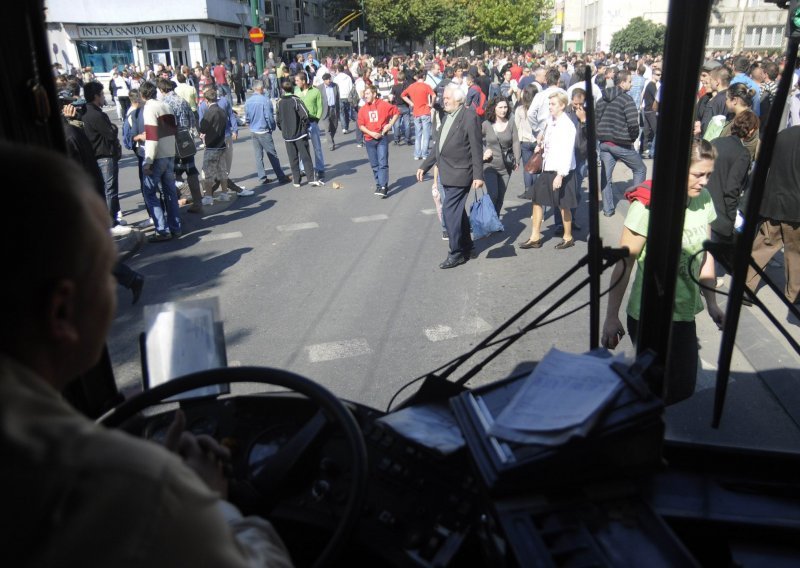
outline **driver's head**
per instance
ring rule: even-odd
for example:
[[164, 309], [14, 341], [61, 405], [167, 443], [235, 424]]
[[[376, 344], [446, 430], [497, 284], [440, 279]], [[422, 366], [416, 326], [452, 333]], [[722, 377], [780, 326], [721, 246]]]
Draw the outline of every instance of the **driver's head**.
[[0, 259], [6, 275], [0, 281], [0, 351], [26, 365], [57, 389], [63, 388], [71, 379], [92, 367], [98, 360], [116, 307], [115, 282], [111, 272], [116, 260], [116, 250], [109, 233], [110, 218], [106, 207], [79, 166], [52, 151], [0, 142], [0, 166], [6, 171], [24, 172], [32, 187], [36, 187], [36, 200], [33, 204], [26, 192], [7, 192], [3, 203], [12, 214], [0, 224]]

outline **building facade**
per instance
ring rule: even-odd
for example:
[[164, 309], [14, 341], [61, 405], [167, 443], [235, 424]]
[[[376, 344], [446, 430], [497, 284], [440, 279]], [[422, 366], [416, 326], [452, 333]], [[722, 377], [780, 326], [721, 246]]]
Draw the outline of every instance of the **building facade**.
[[[159, 63], [177, 66], [211, 63], [235, 56], [241, 60], [250, 60], [257, 46], [248, 39], [248, 31], [252, 24], [250, 0], [184, 0], [180, 2], [165, 2], [161, 0], [138, 0], [134, 2], [123, 2], [119, 0], [85, 0], [78, 2], [63, 0], [47, 0], [48, 35], [53, 60], [66, 68], [91, 66], [96, 74], [108, 74], [114, 66], [133, 63], [141, 68]], [[267, 36], [262, 48], [280, 54], [283, 40], [301, 33], [326, 33], [324, 0], [258, 0], [257, 19]]]
[[775, 4], [760, 0], [719, 0], [712, 9], [706, 46], [709, 53], [719, 51], [726, 53], [737, 53], [743, 51], [773, 52], [782, 50], [786, 43], [785, 37], [787, 10], [779, 9]]
[[[563, 4], [563, 50], [580, 52], [589, 51], [608, 50], [614, 33], [625, 27], [635, 16], [666, 25], [669, 0], [558, 0], [557, 7]], [[718, 0], [714, 4], [709, 22], [709, 31], [707, 39], [708, 52], [718, 51], [733, 53], [752, 50], [767, 51], [780, 50], [785, 44], [784, 34], [787, 12], [764, 0]]]

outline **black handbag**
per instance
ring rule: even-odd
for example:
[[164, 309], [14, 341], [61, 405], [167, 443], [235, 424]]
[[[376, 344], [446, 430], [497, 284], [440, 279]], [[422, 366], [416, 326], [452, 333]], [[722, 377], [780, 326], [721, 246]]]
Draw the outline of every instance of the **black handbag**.
[[513, 151], [513, 147], [508, 148], [504, 149], [501, 147], [503, 163], [509, 171], [513, 170], [516, 166], [516, 159]]
[[197, 150], [195, 144], [194, 139], [191, 133], [188, 129], [179, 129], [175, 135], [176, 151], [176, 155], [181, 159], [186, 159], [195, 155]]

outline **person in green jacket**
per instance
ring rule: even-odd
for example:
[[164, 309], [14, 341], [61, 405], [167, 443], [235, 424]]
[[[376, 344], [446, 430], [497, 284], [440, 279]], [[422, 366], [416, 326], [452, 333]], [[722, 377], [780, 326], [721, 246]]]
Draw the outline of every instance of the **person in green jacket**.
[[[319, 126], [319, 120], [322, 114], [322, 95], [320, 91], [308, 83], [306, 73], [302, 71], [295, 74], [295, 90], [294, 94], [302, 100], [309, 114], [309, 121], [308, 133], [314, 152], [314, 167], [316, 180], [324, 183], [325, 163], [322, 148]], [[305, 167], [301, 160], [300, 166], [301, 172], [305, 172]]]

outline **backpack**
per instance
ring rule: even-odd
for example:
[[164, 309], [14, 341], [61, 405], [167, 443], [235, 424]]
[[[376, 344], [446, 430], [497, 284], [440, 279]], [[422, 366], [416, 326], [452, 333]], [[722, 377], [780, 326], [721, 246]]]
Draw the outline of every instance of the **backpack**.
[[128, 118], [132, 121], [138, 121], [139, 112], [141, 111], [141, 108], [137, 108], [127, 115], [123, 122], [122, 135], [122, 143], [125, 148], [129, 150], [135, 151], [135, 143], [133, 140], [132, 128]]
[[355, 87], [355, 83], [354, 81], [352, 86], [348, 97], [348, 101], [352, 107], [357, 107], [360, 101], [360, 98], [357, 91]]
[[437, 85], [434, 91], [436, 95], [435, 102], [434, 100], [433, 108], [440, 111], [444, 109], [443, 102], [443, 94], [446, 86], [453, 81], [446, 79], [442, 79]]
[[479, 117], [483, 117], [485, 114], [487, 103], [487, 98], [481, 89], [477, 85], [473, 85], [469, 90], [475, 89], [479, 94], [479, 101], [477, 105], [473, 103], [472, 107], [476, 113]]
[[176, 154], [180, 159], [186, 159], [195, 155], [197, 150], [195, 144], [193, 136], [189, 130], [184, 128], [179, 128], [175, 134]]

